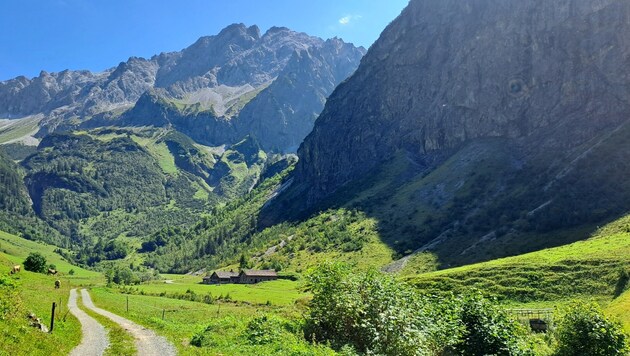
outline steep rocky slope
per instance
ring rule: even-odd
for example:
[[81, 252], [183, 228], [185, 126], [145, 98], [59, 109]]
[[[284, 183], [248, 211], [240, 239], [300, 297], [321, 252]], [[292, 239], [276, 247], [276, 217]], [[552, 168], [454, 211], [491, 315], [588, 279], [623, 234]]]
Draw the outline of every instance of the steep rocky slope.
[[[558, 2], [478, 0], [468, 2], [413, 0], [371, 48], [353, 76], [334, 91], [311, 133], [299, 149], [299, 160], [291, 185], [262, 216], [267, 223], [282, 220], [277, 211], [284, 208], [297, 217], [330, 205], [345, 205], [359, 208], [377, 217], [383, 237], [401, 253], [427, 249], [438, 251], [443, 261], [454, 264], [535, 249], [586, 236], [590, 227], [627, 211], [630, 188], [623, 177], [630, 172], [626, 160], [630, 154], [627, 144], [630, 90], [630, 79], [626, 73], [630, 59], [630, 3], [623, 1], [564, 0]], [[586, 230], [565, 238], [557, 232], [578, 226]]]

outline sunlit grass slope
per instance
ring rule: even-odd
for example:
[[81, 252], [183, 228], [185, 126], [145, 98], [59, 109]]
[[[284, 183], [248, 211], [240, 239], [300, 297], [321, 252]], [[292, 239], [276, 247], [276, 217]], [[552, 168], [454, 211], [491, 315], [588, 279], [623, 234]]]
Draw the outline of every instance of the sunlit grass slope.
[[[24, 271], [10, 276], [6, 274], [15, 262], [15, 256], [10, 256], [4, 253], [0, 253], [0, 305], [9, 305], [11, 312], [4, 316], [0, 312], [0, 355], [67, 355], [72, 348], [78, 344], [81, 338], [81, 331], [80, 324], [72, 315], [68, 314], [66, 306], [70, 287], [67, 283], [62, 283], [61, 289], [54, 289], [54, 282], [56, 277]], [[27, 317], [31, 313], [42, 319], [42, 323], [49, 327], [51, 319], [51, 308], [53, 301], [58, 304], [56, 321], [54, 327], [53, 333], [43, 333], [30, 326]]]
[[606, 310], [609, 314], [616, 315], [620, 320], [623, 324], [626, 333], [630, 334], [630, 289], [617, 298], [608, 306]]
[[533, 253], [419, 275], [406, 279], [419, 288], [429, 291], [460, 291], [470, 288], [476, 288], [491, 294], [495, 294], [508, 300], [525, 302], [563, 299], [575, 297], [604, 297], [612, 299], [619, 293], [620, 285], [623, 281], [623, 271], [630, 271], [630, 216], [626, 216], [599, 229], [590, 239], [565, 246], [538, 251]]
[[[73, 285], [82, 285], [104, 283], [104, 278], [102, 274], [97, 272], [87, 270], [73, 265], [54, 252], [57, 247], [38, 242], [28, 240], [0, 231], [0, 255], [4, 257], [12, 263], [21, 265], [30, 252], [38, 252], [44, 256], [49, 264], [54, 264], [59, 273], [58, 278], [69, 281]], [[74, 275], [69, 274], [69, 270], [74, 270]]]

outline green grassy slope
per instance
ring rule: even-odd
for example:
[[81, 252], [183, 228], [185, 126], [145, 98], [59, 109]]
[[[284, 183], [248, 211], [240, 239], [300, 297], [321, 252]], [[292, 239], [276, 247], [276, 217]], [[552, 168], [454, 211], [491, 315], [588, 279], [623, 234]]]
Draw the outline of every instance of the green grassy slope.
[[[21, 265], [30, 252], [37, 252], [43, 255], [47, 260], [49, 264], [54, 264], [59, 272], [62, 280], [67, 281], [73, 285], [87, 285], [97, 283], [103, 283], [104, 279], [101, 273], [88, 270], [75, 266], [70, 263], [61, 256], [55, 252], [57, 247], [40, 242], [26, 240], [22, 238], [0, 231], [0, 253], [9, 263]], [[73, 276], [68, 273], [71, 269], [75, 272]]]
[[622, 272], [630, 270], [630, 215], [605, 226], [597, 231], [590, 239], [560, 247], [543, 250], [523, 255], [429, 273], [407, 278], [407, 280], [419, 288], [429, 291], [461, 291], [465, 289], [474, 288], [511, 300], [524, 302], [533, 301], [555, 300], [574, 297], [604, 297], [612, 300], [619, 292], [619, 285]]
[[[55, 277], [49, 277], [44, 275], [23, 271], [17, 276], [8, 277], [0, 276], [0, 305], [4, 298], [10, 298], [9, 302], [15, 309], [15, 314], [7, 318], [0, 318], [0, 355], [67, 355], [71, 349], [79, 343], [81, 338], [81, 330], [79, 322], [71, 315], [66, 315], [67, 309], [66, 307], [69, 289], [68, 284], [62, 284], [62, 288], [58, 289], [53, 288]], [[50, 324], [51, 306], [54, 301], [60, 305], [55, 324], [54, 330], [52, 334], [43, 333], [30, 326], [26, 317], [30, 313], [37, 315], [48, 328]], [[12, 279], [16, 285], [16, 295], [9, 294], [2, 286], [2, 278]], [[7, 260], [4, 254], [0, 254], [0, 268], [7, 270], [12, 263]]]
[[621, 322], [623, 323], [625, 331], [630, 335], [630, 290], [629, 290], [614, 300], [610, 304], [605, 310], [609, 313], [618, 316]]
[[[0, 306], [9, 305], [11, 312], [4, 319], [0, 309], [0, 355], [67, 355], [73, 347], [79, 343], [81, 338], [81, 328], [78, 320], [66, 312], [70, 286], [99, 284], [103, 282], [102, 275], [70, 264], [54, 252], [55, 247], [41, 243], [26, 240], [0, 231]], [[32, 252], [38, 252], [45, 256], [48, 262], [56, 265], [60, 275], [52, 276], [24, 271], [14, 275], [6, 275], [13, 265], [22, 263], [27, 255]], [[53, 334], [42, 333], [29, 326], [26, 316], [30, 313], [36, 314], [49, 327], [52, 302], [58, 303]], [[58, 278], [61, 282], [61, 289], [54, 289], [54, 283]], [[70, 269], [74, 270], [74, 275], [69, 274]]]

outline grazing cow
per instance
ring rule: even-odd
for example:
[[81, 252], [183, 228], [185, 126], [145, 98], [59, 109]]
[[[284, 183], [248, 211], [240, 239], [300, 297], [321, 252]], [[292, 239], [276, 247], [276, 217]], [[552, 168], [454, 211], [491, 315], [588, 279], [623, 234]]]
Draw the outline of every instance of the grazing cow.
[[51, 275], [57, 275], [58, 271], [57, 273], [57, 270], [53, 269], [48, 269], [48, 273], [46, 274]]
[[55, 289], [59, 289], [60, 287], [60, 282], [61, 284], [60, 280], [56, 280], [55, 283]]
[[11, 274], [19, 273], [21, 270], [21, 266], [19, 265], [14, 265], [12, 269]]

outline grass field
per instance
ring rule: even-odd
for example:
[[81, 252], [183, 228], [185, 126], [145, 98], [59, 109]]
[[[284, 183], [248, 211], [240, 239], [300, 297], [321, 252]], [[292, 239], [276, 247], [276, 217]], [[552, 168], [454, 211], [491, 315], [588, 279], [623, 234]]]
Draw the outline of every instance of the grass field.
[[158, 144], [159, 137], [151, 137], [151, 138], [135, 136], [131, 136], [134, 141], [138, 144], [144, 148], [155, 158], [165, 174], [177, 174], [179, 171], [175, 163], [175, 159], [164, 142], [159, 142]]
[[[176, 346], [180, 353], [188, 355], [255, 355], [298, 354], [333, 354], [327, 347], [307, 344], [300, 336], [286, 331], [281, 338], [272, 344], [258, 345], [248, 343], [245, 335], [248, 322], [257, 315], [275, 315], [280, 318], [293, 319], [299, 316], [303, 311], [300, 306], [250, 305], [242, 303], [225, 303], [207, 304], [174, 299], [142, 295], [124, 295], [103, 286], [91, 289], [92, 298], [97, 306], [111, 311], [154, 330], [168, 339]], [[202, 332], [207, 329], [209, 341], [202, 348], [190, 345], [192, 337]], [[129, 312], [126, 311], [129, 304]]]
[[560, 247], [548, 249], [528, 254], [445, 270], [427, 273], [405, 278], [410, 283], [421, 289], [429, 291], [450, 291], [459, 292], [472, 288], [497, 296], [505, 302], [537, 304], [548, 302], [552, 305], [561, 304], [571, 298], [588, 299], [595, 299], [604, 305], [610, 304], [609, 311], [623, 318], [628, 329], [630, 304], [628, 292], [618, 297], [619, 292], [628, 286], [621, 286], [623, 271], [630, 271], [630, 216], [626, 216], [598, 230], [590, 239]]
[[300, 283], [295, 281], [285, 280], [280, 280], [260, 283], [253, 285], [230, 284], [216, 285], [209, 285], [201, 284], [202, 277], [197, 277], [174, 275], [164, 275], [162, 276], [173, 283], [165, 283], [161, 281], [149, 284], [144, 284], [137, 286], [138, 290], [147, 294], [156, 295], [163, 293], [171, 294], [176, 293], [185, 293], [190, 290], [199, 295], [205, 295], [210, 294], [215, 298], [228, 296], [232, 301], [253, 304], [290, 305], [294, 304], [297, 300], [308, 296], [304, 292], [300, 291]]
[[[68, 313], [67, 304], [70, 287], [80, 285], [90, 285], [104, 283], [102, 274], [71, 265], [60, 256], [54, 252], [55, 247], [41, 243], [27, 240], [4, 232], [0, 232], [0, 278], [8, 273], [13, 265], [21, 265], [30, 252], [38, 252], [45, 256], [48, 262], [56, 265], [59, 275], [51, 276], [26, 271], [22, 268], [22, 272], [7, 277], [16, 284], [16, 294], [10, 302], [16, 307], [14, 316], [6, 320], [0, 320], [0, 355], [67, 355], [81, 340], [81, 328], [78, 320]], [[42, 333], [29, 326], [26, 317], [29, 313], [33, 313], [42, 320], [45, 325], [50, 326], [51, 307], [53, 302], [57, 302], [56, 318], [53, 334]], [[54, 283], [58, 278], [61, 282], [61, 289], [54, 289]], [[73, 276], [68, 273], [71, 269], [75, 272]]]
[[[17, 236], [0, 231], [0, 255], [3, 255], [6, 259], [12, 263], [21, 265], [30, 252], [38, 252], [44, 256], [49, 264], [54, 264], [59, 273], [57, 278], [76, 286], [86, 286], [105, 282], [104, 276], [100, 272], [91, 271], [75, 266], [71, 264], [58, 254], [54, 252], [56, 247], [39, 242], [26, 240]], [[74, 270], [74, 275], [69, 274], [70, 269]]]
[[[70, 288], [67, 283], [63, 283], [61, 289], [54, 289], [54, 283], [55, 277], [23, 271], [16, 275], [7, 277], [16, 283], [16, 295], [12, 296], [10, 302], [15, 308], [15, 314], [4, 320], [0, 317], [0, 355], [66, 355], [81, 341], [81, 328], [77, 319], [67, 313], [67, 302]], [[42, 319], [42, 323], [49, 327], [51, 319], [51, 308], [53, 301], [58, 304], [53, 333], [43, 333], [28, 325], [27, 314], [32, 313]], [[6, 254], [0, 252], [0, 268], [7, 270], [14, 264], [14, 259], [9, 259]], [[3, 294], [0, 299], [8, 296]], [[0, 288], [0, 292], [7, 293], [4, 291]]]

